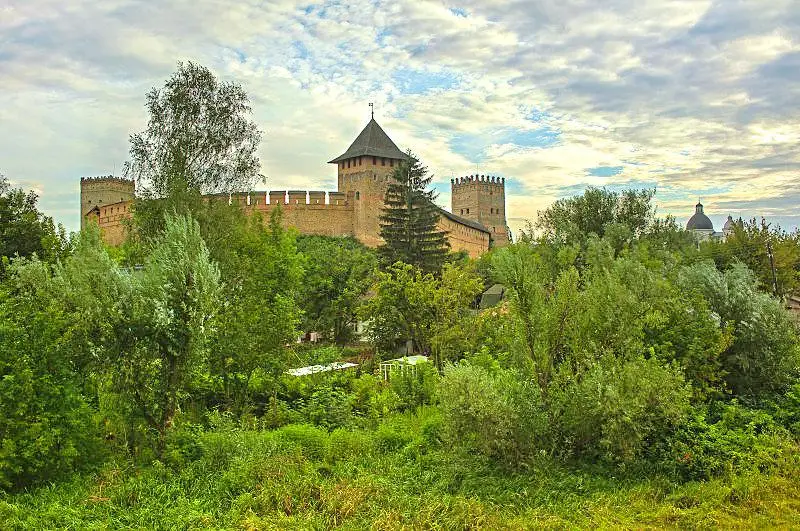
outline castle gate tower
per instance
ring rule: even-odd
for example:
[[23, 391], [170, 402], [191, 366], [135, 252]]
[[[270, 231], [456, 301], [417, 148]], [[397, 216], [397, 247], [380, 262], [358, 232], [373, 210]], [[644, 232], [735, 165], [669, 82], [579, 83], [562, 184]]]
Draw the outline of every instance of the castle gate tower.
[[347, 194], [348, 200], [354, 203], [354, 236], [366, 245], [374, 247], [381, 244], [380, 233], [380, 217], [384, 204], [385, 195], [390, 176], [398, 165], [410, 157], [399, 149], [372, 117], [367, 125], [343, 154], [328, 163], [337, 164], [338, 172], [338, 190]]
[[85, 227], [87, 213], [96, 206], [101, 207], [106, 205], [120, 202], [133, 200], [135, 196], [134, 191], [134, 181], [112, 176], [102, 176], [100, 177], [89, 177], [81, 178], [80, 185], [81, 219], [81, 230]]
[[507, 225], [506, 216], [504, 178], [481, 175], [471, 175], [466, 177], [451, 179], [451, 209], [452, 213], [480, 223], [491, 231], [492, 245], [498, 247], [507, 245], [509, 241], [509, 230]]

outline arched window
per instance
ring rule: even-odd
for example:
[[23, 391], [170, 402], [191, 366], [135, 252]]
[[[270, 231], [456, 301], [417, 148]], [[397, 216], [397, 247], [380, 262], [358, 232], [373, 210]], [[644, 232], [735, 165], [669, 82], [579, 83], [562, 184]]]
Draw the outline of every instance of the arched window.
[[377, 157], [373, 156], [373, 165], [377, 165]]
[[394, 167], [394, 159], [390, 159], [390, 167]]
[[360, 193], [361, 192], [357, 191], [355, 193], [355, 199], [358, 200], [360, 199]]
[[381, 161], [381, 165], [384, 166], [386, 165], [386, 158], [382, 157]]

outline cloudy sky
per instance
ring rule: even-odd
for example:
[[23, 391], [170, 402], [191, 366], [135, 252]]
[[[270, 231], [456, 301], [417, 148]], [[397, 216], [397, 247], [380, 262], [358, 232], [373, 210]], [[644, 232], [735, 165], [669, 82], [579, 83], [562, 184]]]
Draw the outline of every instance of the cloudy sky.
[[251, 97], [255, 119], [265, 134], [260, 154], [267, 189], [334, 189], [335, 166], [325, 163], [345, 150], [369, 118], [368, 102], [375, 102], [376, 118], [402, 149], [412, 148], [434, 172], [441, 203], [449, 207], [449, 178], [476, 173], [506, 176], [509, 224], [516, 229], [557, 198], [579, 193], [587, 186], [656, 187], [659, 211], [686, 220], [700, 197], [718, 229], [726, 216], [766, 216], [788, 228], [800, 224], [800, 0], [650, 0], [465, 0], [453, 2], [418, 0], [365, 0], [300, 3], [283, 0], [0, 0], [0, 171], [16, 185], [39, 191], [42, 209], [70, 229], [78, 228], [79, 177], [119, 172], [127, 157], [129, 133], [145, 128], [144, 93], [162, 84], [182, 59], [201, 62], [223, 79], [239, 81]]

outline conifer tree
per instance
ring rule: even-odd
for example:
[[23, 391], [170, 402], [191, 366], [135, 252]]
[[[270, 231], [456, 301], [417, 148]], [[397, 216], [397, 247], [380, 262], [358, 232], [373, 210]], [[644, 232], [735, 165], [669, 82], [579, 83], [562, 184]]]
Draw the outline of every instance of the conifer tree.
[[386, 192], [384, 208], [380, 217], [381, 227], [380, 234], [384, 241], [378, 250], [382, 262], [387, 265], [400, 261], [419, 267], [422, 271], [438, 274], [449, 252], [449, 245], [445, 232], [436, 229], [440, 214], [439, 208], [433, 202], [436, 197], [435, 192], [427, 190], [432, 178], [420, 161], [409, 153], [409, 159], [400, 164], [394, 171]]

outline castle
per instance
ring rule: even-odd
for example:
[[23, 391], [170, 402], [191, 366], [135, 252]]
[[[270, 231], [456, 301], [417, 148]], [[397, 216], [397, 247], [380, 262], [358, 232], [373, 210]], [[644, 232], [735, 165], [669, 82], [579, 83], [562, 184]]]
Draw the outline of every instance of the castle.
[[[296, 228], [300, 233], [333, 236], [353, 236], [369, 247], [376, 247], [381, 244], [379, 219], [390, 177], [396, 166], [408, 158], [387, 135], [373, 117], [344, 153], [329, 162], [337, 165], [337, 191], [256, 191], [224, 195], [225, 199], [240, 205], [247, 211], [258, 211], [267, 217], [278, 204], [282, 210], [283, 226]], [[493, 247], [510, 243], [505, 211], [505, 179], [481, 175], [472, 175], [451, 180], [452, 199], [450, 212], [441, 208], [438, 229], [447, 232], [452, 251], [465, 251], [473, 258]], [[135, 193], [133, 181], [110, 176], [81, 178], [81, 229], [89, 222], [98, 223], [106, 243], [117, 245], [124, 241], [126, 228], [125, 220], [130, 217]]]

